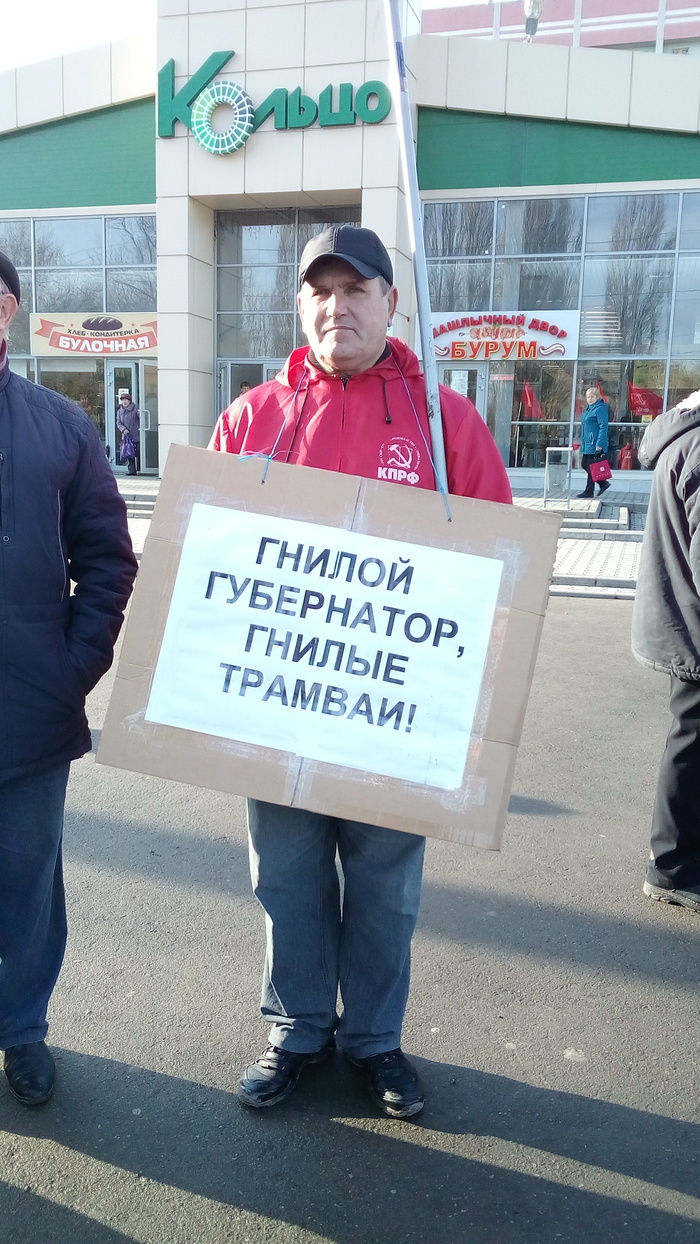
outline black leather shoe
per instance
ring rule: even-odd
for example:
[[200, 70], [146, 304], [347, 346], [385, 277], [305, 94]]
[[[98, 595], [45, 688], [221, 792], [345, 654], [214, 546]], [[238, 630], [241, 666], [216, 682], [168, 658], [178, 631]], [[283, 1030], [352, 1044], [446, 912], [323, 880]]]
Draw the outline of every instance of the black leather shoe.
[[4, 1069], [9, 1088], [18, 1101], [29, 1106], [44, 1104], [51, 1096], [54, 1089], [55, 1067], [53, 1056], [45, 1045], [45, 1041], [6, 1048], [4, 1055]]
[[593, 492], [585, 491], [579, 494], [575, 494], [577, 499], [593, 499]]
[[599, 488], [598, 496], [600, 496], [609, 489], [610, 485], [609, 481], [601, 481], [598, 486]]
[[304, 1068], [309, 1065], [322, 1062], [334, 1052], [336, 1042], [332, 1040], [319, 1051], [308, 1053], [297, 1053], [269, 1044], [258, 1059], [246, 1068], [246, 1073], [239, 1083], [238, 1097], [244, 1104], [256, 1108], [271, 1106], [283, 1100], [293, 1091]]
[[408, 1118], [420, 1112], [424, 1105], [424, 1095], [419, 1077], [399, 1047], [394, 1050], [361, 1059], [354, 1058], [346, 1054], [347, 1059], [352, 1065], [367, 1071], [369, 1077], [370, 1093], [384, 1113], [395, 1118]]

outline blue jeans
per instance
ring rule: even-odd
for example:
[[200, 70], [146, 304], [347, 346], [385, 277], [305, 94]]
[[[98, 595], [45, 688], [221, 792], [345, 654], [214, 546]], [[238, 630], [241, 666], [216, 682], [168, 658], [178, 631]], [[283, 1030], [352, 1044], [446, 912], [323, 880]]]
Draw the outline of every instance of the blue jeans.
[[61, 849], [65, 795], [70, 765], [66, 765], [29, 777], [0, 782], [0, 1049], [42, 1041], [47, 1033], [46, 1011], [63, 962], [67, 933]]
[[[254, 892], [266, 914], [267, 944], [261, 1002], [262, 1016], [272, 1024], [270, 1040], [275, 1046], [299, 1053], [316, 1052], [337, 1032], [338, 1044], [351, 1056], [361, 1058], [399, 1047], [410, 982], [410, 948], [419, 908], [425, 838], [415, 835], [250, 799], [248, 803], [251, 874]], [[344, 889], [342, 900], [336, 861], [336, 850], [342, 866]], [[339, 1020], [337, 1010], [339, 989], [344, 1009]]]

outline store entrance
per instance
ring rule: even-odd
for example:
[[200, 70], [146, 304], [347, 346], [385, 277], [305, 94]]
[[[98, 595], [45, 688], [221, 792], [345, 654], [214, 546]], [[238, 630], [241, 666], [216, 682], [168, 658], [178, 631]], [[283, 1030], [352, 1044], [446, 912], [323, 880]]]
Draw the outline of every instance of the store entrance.
[[471, 364], [467, 366], [457, 366], [450, 363], [440, 365], [440, 382], [469, 398], [484, 419], [487, 413], [487, 371], [488, 365], [484, 363]]
[[483, 362], [460, 365], [449, 363], [440, 364], [441, 382], [470, 399], [489, 428], [505, 464], [509, 464], [512, 410], [513, 372], [512, 367], [506, 372], [500, 371], [498, 363], [490, 364]]
[[218, 406], [220, 412], [225, 409], [248, 388], [254, 387], [275, 377], [283, 365], [284, 360], [269, 359], [260, 361], [238, 361], [220, 360], [218, 364]]
[[157, 363], [155, 359], [106, 362], [105, 402], [106, 412], [105, 426], [106, 432], [106, 443], [109, 448], [108, 456], [113, 465], [120, 467], [119, 448], [121, 437], [116, 421], [120, 395], [127, 391], [140, 410], [140, 449], [142, 474], [158, 474], [158, 380]]

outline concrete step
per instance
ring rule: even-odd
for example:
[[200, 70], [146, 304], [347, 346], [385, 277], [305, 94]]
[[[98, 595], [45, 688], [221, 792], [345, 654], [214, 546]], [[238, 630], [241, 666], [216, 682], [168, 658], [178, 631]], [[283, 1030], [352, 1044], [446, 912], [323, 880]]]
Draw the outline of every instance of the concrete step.
[[[593, 589], [597, 594], [612, 595], [616, 593], [633, 594], [636, 586], [641, 543], [638, 539], [616, 540], [583, 538], [579, 539], [563, 539], [559, 540], [553, 575], [552, 588], [553, 594], [590, 594]], [[627, 533], [629, 538], [640, 533]]]
[[642, 543], [644, 531], [622, 530], [592, 530], [573, 527], [561, 529], [559, 538], [562, 540], [571, 539], [586, 540], [625, 541]]
[[605, 587], [595, 584], [589, 585], [584, 580], [577, 584], [567, 585], [551, 584], [549, 596], [563, 596], [569, 598], [579, 598], [614, 599], [635, 600], [635, 589], [617, 586]]
[[142, 518], [150, 520], [152, 518], [155, 505], [155, 500], [151, 502], [139, 501], [133, 502], [127, 502], [127, 516], [130, 518]]
[[146, 490], [145, 488], [131, 489], [123, 482], [119, 480], [119, 491], [126, 504], [128, 518], [132, 519], [136, 518], [151, 519], [157, 498], [158, 493], [157, 489]]

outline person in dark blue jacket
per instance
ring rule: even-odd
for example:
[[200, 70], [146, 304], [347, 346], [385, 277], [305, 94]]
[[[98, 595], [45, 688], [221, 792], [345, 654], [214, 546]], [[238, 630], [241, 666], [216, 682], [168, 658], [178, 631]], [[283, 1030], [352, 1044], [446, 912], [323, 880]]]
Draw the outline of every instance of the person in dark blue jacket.
[[0, 1049], [4, 1050], [4, 1070], [11, 1092], [27, 1106], [46, 1101], [53, 1091], [55, 1063], [45, 1043], [47, 1007], [62, 964], [67, 937], [61, 849], [64, 805], [70, 762], [91, 749], [91, 739], [84, 708], [86, 695], [108, 669], [137, 567], [131, 546], [124, 506], [97, 432], [86, 414], [59, 394], [14, 375], [8, 367], [6, 336], [20, 300], [19, 277], [9, 258], [0, 251]]
[[[582, 498], [592, 498], [595, 490], [595, 482], [592, 477], [590, 469], [591, 464], [596, 458], [608, 453], [608, 434], [609, 414], [608, 407], [595, 387], [586, 390], [586, 406], [581, 419], [581, 464], [587, 474], [587, 481], [584, 491], [577, 495]], [[599, 497], [610, 487], [609, 481], [603, 479], [599, 484]]]

